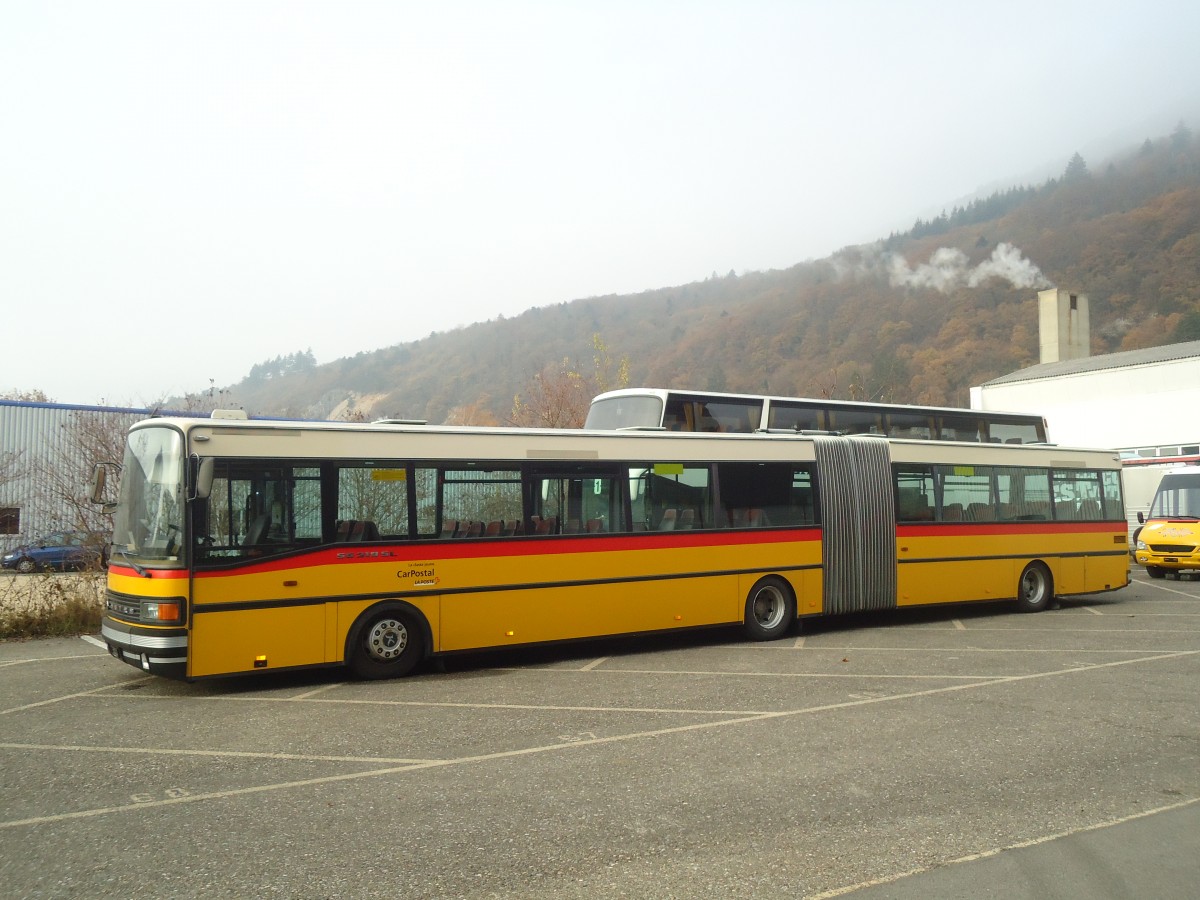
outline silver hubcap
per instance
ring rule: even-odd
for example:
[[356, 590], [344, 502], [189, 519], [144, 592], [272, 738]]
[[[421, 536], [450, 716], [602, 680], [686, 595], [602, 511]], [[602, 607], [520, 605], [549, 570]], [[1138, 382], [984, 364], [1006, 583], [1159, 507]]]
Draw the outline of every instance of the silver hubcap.
[[407, 647], [408, 641], [408, 634], [407, 629], [403, 622], [392, 618], [387, 618], [374, 623], [367, 635], [367, 647], [372, 657], [382, 661], [390, 661], [399, 657]]
[[757, 592], [754, 598], [752, 606], [752, 614], [756, 623], [765, 629], [771, 629], [779, 625], [783, 618], [786, 604], [780, 591], [773, 587], [764, 587]]
[[1023, 596], [1026, 602], [1033, 603], [1039, 602], [1044, 591], [1043, 581], [1039, 572], [1035, 570], [1030, 570], [1025, 574], [1023, 582]]

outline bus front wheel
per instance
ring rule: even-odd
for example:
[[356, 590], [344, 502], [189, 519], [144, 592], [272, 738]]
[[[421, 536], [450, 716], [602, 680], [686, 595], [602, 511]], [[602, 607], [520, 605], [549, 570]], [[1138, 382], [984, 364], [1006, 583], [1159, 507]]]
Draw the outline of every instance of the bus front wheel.
[[744, 619], [744, 631], [750, 639], [758, 641], [772, 640], [783, 636], [796, 618], [796, 602], [790, 586], [782, 579], [776, 576], [769, 576], [759, 580], [751, 589], [746, 601]]
[[1047, 608], [1053, 596], [1053, 578], [1046, 566], [1040, 562], [1032, 562], [1025, 567], [1018, 582], [1017, 607], [1022, 612], [1038, 612]]
[[379, 679], [407, 675], [423, 657], [423, 635], [419, 624], [411, 613], [395, 609], [386, 609], [369, 615], [354, 628], [347, 649], [347, 663], [356, 676], [366, 679]]
[[1167, 569], [1157, 566], [1146, 566], [1146, 572], [1149, 577], [1153, 579], [1161, 579], [1165, 578]]

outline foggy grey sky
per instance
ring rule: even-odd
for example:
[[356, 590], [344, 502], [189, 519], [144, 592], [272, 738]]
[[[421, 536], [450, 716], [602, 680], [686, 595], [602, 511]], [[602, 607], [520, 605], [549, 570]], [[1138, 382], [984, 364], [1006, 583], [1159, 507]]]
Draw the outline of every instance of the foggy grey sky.
[[41, 389], [60, 403], [141, 403], [239, 381], [256, 362], [310, 348], [321, 363], [550, 303], [693, 282], [716, 272], [780, 269], [886, 235], [977, 191], [1059, 175], [1076, 150], [1094, 164], [1105, 152], [1169, 133], [1180, 119], [1200, 130], [1200, 5], [1193, 2], [815, 2], [254, 2], [5, 1], [0, 6], [0, 293], [5, 316], [0, 391]]

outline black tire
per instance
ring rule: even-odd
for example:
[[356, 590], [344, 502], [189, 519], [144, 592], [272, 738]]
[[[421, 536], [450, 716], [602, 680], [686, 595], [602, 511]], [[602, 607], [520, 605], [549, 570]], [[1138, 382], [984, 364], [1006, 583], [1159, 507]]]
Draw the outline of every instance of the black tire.
[[751, 588], [746, 601], [744, 613], [744, 632], [750, 640], [764, 641], [777, 639], [785, 635], [796, 619], [796, 600], [791, 588], [785, 580], [776, 576], [768, 576], [761, 579]]
[[1146, 574], [1152, 579], [1164, 579], [1166, 575], [1166, 570], [1159, 566], [1146, 566]]
[[24, 574], [30, 574], [36, 571], [37, 567], [34, 561], [28, 557], [24, 557], [17, 562], [16, 567], [16, 572]]
[[423, 659], [425, 642], [422, 624], [416, 614], [406, 610], [391, 607], [369, 613], [360, 620], [351, 631], [347, 644], [346, 662], [357, 677], [373, 680], [407, 675]]
[[1025, 567], [1019, 580], [1016, 602], [1019, 611], [1028, 613], [1039, 612], [1047, 608], [1053, 597], [1053, 578], [1048, 568], [1042, 562], [1032, 562]]

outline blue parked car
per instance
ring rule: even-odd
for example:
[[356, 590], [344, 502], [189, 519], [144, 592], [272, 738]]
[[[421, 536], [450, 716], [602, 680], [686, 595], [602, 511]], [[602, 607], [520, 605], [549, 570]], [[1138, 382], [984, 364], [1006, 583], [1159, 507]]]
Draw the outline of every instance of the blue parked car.
[[28, 544], [13, 549], [0, 558], [0, 565], [5, 569], [13, 569], [21, 573], [30, 573], [41, 570], [56, 570], [83, 569], [107, 564], [104, 537], [86, 532], [55, 532], [44, 536]]

